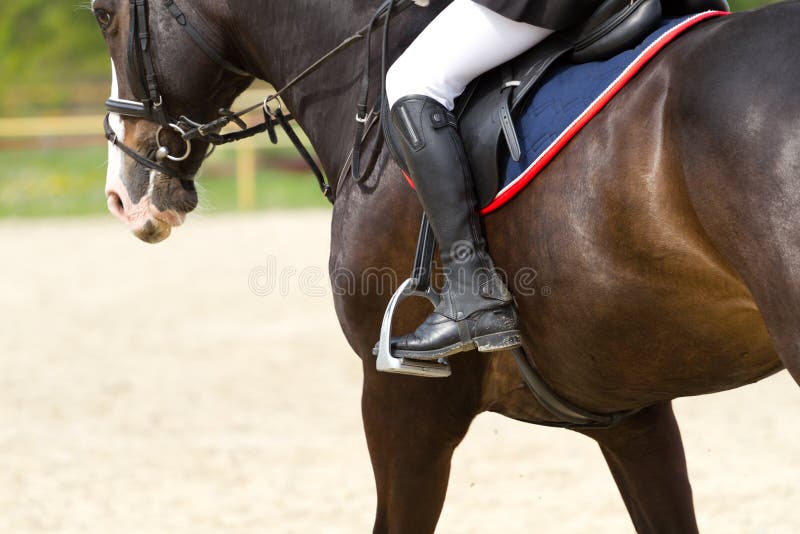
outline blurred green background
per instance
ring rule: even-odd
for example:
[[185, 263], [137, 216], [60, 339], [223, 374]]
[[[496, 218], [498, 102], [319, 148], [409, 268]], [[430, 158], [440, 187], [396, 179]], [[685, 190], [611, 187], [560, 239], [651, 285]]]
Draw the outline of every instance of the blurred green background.
[[[64, 117], [101, 117], [110, 82], [109, 63], [104, 44], [88, 6], [90, 1], [4, 0], [0, 3], [0, 217], [18, 217], [95, 214], [105, 212], [104, 185], [106, 151], [98, 118], [96, 135], [61, 135], [51, 132], [45, 120], [32, 135], [15, 135], [22, 123], [10, 121], [44, 117], [64, 121]], [[255, 196], [247, 202], [237, 201], [235, 150], [222, 150], [207, 163], [202, 176], [202, 204], [205, 212], [281, 207], [324, 206], [324, 202], [308, 172], [289, 147], [270, 147], [262, 140], [256, 142], [257, 168]], [[734, 10], [750, 9], [771, 2], [767, 0], [732, 0], [731, 5]]]

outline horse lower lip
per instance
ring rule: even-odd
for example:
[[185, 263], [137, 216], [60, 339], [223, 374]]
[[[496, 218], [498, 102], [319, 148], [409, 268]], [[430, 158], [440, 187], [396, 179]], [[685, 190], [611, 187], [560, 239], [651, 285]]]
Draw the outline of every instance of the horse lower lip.
[[170, 235], [172, 227], [170, 224], [158, 219], [153, 218], [147, 220], [142, 226], [134, 231], [134, 235], [143, 241], [152, 244], [158, 243], [166, 239]]
[[162, 212], [154, 213], [153, 216], [157, 219], [168, 224], [173, 227], [179, 226], [183, 224], [185, 217], [185, 215], [172, 211]]

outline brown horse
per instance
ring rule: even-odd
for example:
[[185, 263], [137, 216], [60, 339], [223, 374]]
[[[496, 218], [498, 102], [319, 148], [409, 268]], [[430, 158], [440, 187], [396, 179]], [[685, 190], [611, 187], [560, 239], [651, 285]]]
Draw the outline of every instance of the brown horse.
[[[484, 218], [492, 255], [510, 278], [523, 324], [525, 346], [549, 385], [572, 403], [599, 412], [642, 409], [611, 429], [581, 431], [599, 443], [638, 532], [692, 532], [697, 530], [681, 440], [670, 399], [736, 388], [786, 368], [800, 381], [800, 105], [800, 66], [793, 54], [800, 42], [800, 3], [790, 2], [706, 22], [666, 49], [508, 206]], [[509, 354], [468, 354], [452, 358], [452, 378], [433, 380], [377, 373], [372, 351], [390, 291], [371, 283], [335, 292], [335, 309], [348, 340], [363, 362], [363, 418], [379, 496], [375, 532], [433, 532], [445, 497], [451, 457], [476, 414], [490, 410], [530, 423], [554, 422], [551, 415], [531, 398]], [[195, 26], [233, 63], [279, 87], [368, 20], [376, 5], [365, 0], [344, 0], [335, 4], [318, 0], [243, 0], [239, 2], [199, 0], [181, 6]], [[333, 210], [330, 267], [335, 287], [340, 274], [390, 272], [401, 278], [410, 270], [421, 211], [416, 197], [384, 150], [380, 152], [372, 175], [362, 185], [348, 179], [334, 183], [337, 199]], [[152, 0], [149, 16], [153, 63], [170, 113], [209, 121], [253, 80], [220, 69], [179, 27], [161, 0]], [[110, 146], [108, 190], [110, 208], [142, 239], [162, 240], [197, 202], [192, 177], [203, 161], [204, 143], [195, 140], [192, 158], [170, 166], [181, 174], [176, 179], [147, 168]], [[284, 101], [308, 134], [328, 175], [335, 178], [347, 159], [359, 76], [364, 64], [356, 50], [348, 50], [284, 95]], [[95, 0], [93, 4], [116, 67], [116, 96], [132, 98], [128, 57], [129, 7], [125, 0]], [[157, 151], [155, 123], [112, 115], [112, 125], [121, 140], [149, 158]], [[391, 56], [395, 56], [443, 6], [407, 10], [394, 21]], [[396, 330], [412, 329], [428, 311], [423, 304], [409, 303]], [[514, 274], [532, 269], [548, 292], [526, 292]], [[164, 140], [179, 151], [180, 139]]]

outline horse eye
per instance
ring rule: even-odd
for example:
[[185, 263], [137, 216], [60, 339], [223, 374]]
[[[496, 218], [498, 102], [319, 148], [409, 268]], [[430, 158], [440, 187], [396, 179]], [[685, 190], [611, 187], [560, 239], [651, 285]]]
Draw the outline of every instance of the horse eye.
[[112, 19], [112, 15], [108, 11], [101, 9], [97, 9], [95, 12], [95, 16], [98, 22], [102, 27], [106, 27], [110, 24]]

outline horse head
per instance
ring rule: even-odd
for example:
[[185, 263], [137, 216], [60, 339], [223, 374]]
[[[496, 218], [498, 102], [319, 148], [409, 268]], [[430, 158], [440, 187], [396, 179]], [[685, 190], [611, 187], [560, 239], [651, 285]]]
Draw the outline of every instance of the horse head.
[[105, 133], [109, 141], [106, 192], [109, 210], [127, 225], [135, 235], [146, 242], [155, 243], [169, 237], [172, 228], [181, 224], [199, 202], [194, 180], [209, 150], [209, 143], [201, 137], [187, 140], [182, 137], [191, 122], [206, 123], [216, 118], [219, 109], [230, 106], [235, 97], [251, 83], [252, 77], [223, 58], [233, 54], [228, 32], [223, 31], [227, 20], [226, 3], [196, 2], [179, 7], [171, 0], [93, 0], [92, 9], [107, 44], [112, 62], [112, 87]]

